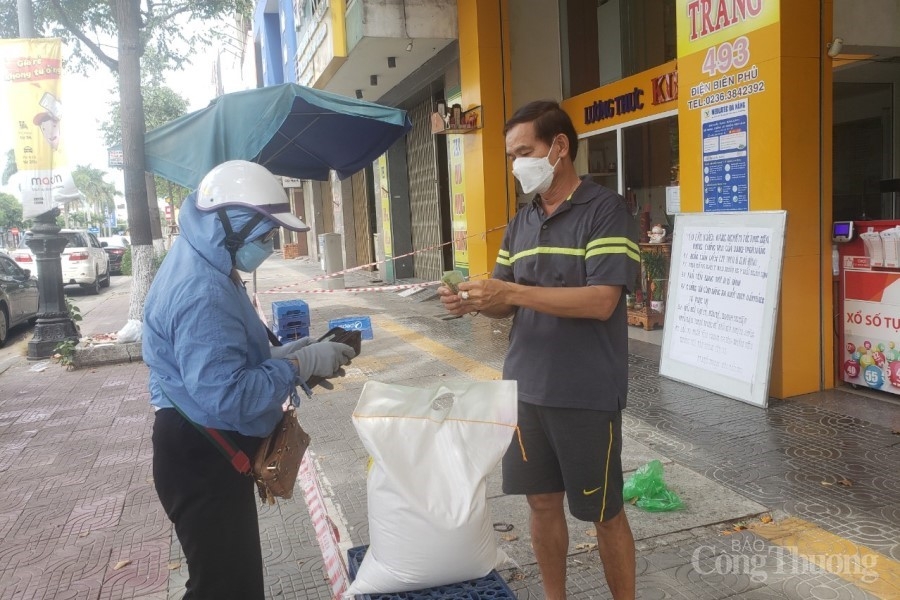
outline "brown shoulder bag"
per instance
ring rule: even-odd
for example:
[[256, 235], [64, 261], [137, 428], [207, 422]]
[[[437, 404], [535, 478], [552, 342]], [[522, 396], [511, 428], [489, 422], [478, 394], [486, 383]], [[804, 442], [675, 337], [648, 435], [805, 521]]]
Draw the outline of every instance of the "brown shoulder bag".
[[261, 500], [274, 505], [276, 497], [287, 499], [291, 498], [302, 459], [310, 443], [310, 437], [302, 428], [298, 420], [295, 409], [292, 405], [285, 412], [280, 422], [272, 433], [266, 437], [255, 455], [252, 468], [252, 475], [256, 482]]

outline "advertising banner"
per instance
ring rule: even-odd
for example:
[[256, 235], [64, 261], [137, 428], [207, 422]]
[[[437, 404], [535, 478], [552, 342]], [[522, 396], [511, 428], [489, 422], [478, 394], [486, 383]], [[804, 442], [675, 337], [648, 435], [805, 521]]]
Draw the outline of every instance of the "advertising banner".
[[864, 257], [848, 257], [844, 258], [844, 282], [843, 337], [844, 345], [841, 361], [842, 379], [849, 383], [900, 395], [900, 272], [874, 271], [868, 268], [869, 260]]
[[[779, 77], [780, 27], [780, 0], [677, 0], [679, 103], [679, 131], [682, 210], [689, 212], [742, 212], [777, 208], [779, 198], [768, 192], [773, 173], [777, 173], [781, 165], [781, 156], [771, 148], [779, 148], [780, 132], [778, 121], [770, 116], [779, 113], [780, 84]], [[750, 195], [753, 189], [759, 190], [756, 197]]]
[[[381, 240], [384, 251], [384, 264], [379, 266], [379, 270], [383, 270], [382, 280], [390, 283], [394, 281], [395, 273], [393, 255], [392, 227], [390, 185], [388, 174], [387, 154], [383, 154], [374, 162], [377, 209], [380, 217], [377, 221], [381, 229]], [[379, 251], [376, 247], [376, 256]]]
[[29, 219], [55, 208], [57, 202], [77, 198], [78, 194], [71, 177], [65, 153], [66, 146], [61, 82], [62, 68], [60, 39], [0, 39], [0, 62], [2, 66], [3, 96], [8, 107], [7, 118], [12, 126], [20, 198], [23, 204], [23, 217]]
[[[468, 246], [468, 236], [466, 210], [464, 157], [464, 135], [447, 135], [450, 181], [454, 268], [467, 276], [469, 267]], [[461, 102], [461, 94], [447, 98], [447, 104], [451, 106]]]

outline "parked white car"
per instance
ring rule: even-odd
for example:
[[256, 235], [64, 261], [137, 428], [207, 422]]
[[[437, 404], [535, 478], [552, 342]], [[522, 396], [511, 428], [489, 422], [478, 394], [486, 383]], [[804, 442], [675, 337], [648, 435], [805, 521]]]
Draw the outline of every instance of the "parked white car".
[[[109, 257], [96, 237], [86, 230], [62, 229], [59, 235], [67, 239], [67, 243], [61, 254], [62, 277], [63, 285], [78, 285], [98, 295], [102, 287], [108, 287], [110, 283]], [[31, 231], [26, 231], [18, 248], [9, 254], [20, 267], [30, 269], [34, 274], [37, 270], [34, 255], [25, 243], [32, 235]]]

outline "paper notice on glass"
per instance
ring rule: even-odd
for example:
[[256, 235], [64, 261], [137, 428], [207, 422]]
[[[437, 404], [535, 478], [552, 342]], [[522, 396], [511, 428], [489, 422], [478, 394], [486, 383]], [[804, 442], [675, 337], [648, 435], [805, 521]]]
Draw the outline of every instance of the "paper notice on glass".
[[680, 195], [680, 186], [668, 186], [666, 189], [666, 214], [673, 215], [681, 212]]

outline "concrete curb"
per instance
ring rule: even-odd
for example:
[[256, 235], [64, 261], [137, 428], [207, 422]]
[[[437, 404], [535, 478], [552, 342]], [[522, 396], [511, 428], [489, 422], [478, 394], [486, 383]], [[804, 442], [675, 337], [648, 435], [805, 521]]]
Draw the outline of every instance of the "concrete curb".
[[76, 347], [73, 361], [76, 368], [82, 368], [103, 365], [142, 361], [141, 342], [136, 342], [121, 344], [116, 343], [94, 344], [79, 343]]

